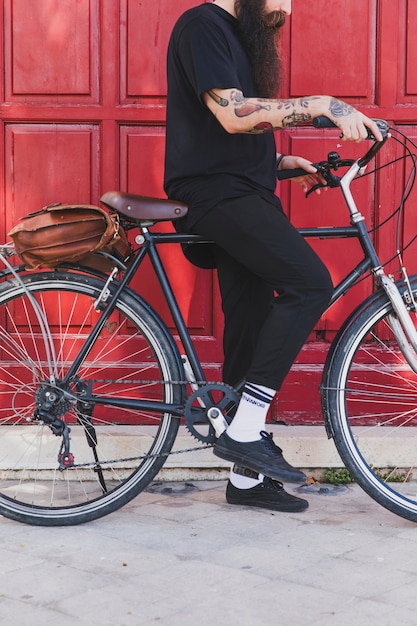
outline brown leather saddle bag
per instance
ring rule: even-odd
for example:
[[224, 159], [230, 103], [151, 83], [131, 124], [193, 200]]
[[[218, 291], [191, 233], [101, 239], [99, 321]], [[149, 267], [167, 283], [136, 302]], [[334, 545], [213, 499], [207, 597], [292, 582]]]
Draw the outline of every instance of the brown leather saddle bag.
[[113, 260], [105, 255], [95, 254], [101, 250], [112, 255], [124, 264], [128, 262], [132, 254], [132, 250], [116, 213], [112, 214], [96, 206], [86, 204], [74, 205], [55, 204], [45, 207], [39, 211], [21, 218], [19, 222], [9, 233], [14, 243], [15, 250], [28, 269], [36, 269], [40, 267], [52, 268], [64, 263], [79, 262], [84, 265], [90, 266], [105, 272], [110, 271], [115, 264]]

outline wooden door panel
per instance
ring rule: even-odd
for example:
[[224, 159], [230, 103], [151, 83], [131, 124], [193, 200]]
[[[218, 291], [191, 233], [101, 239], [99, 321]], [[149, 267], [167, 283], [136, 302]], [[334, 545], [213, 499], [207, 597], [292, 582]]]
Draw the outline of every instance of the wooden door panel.
[[6, 126], [5, 141], [6, 166], [5, 177], [6, 182], [5, 189], [7, 211], [6, 218], [6, 228], [8, 232], [21, 215], [38, 210], [43, 206], [57, 202], [70, 203], [91, 202], [92, 190], [98, 187], [99, 128], [93, 125], [80, 126], [68, 124], [11, 124]]
[[[417, 53], [417, 46], [415, 34], [417, 27], [417, 6], [414, 0], [398, 0], [393, 4], [392, 0], [380, 0], [378, 42], [378, 79], [379, 105], [385, 108], [383, 115], [389, 119], [400, 121], [406, 123], [415, 121], [416, 115], [414, 107], [404, 107], [403, 104], [415, 104], [417, 100], [417, 70], [415, 61]], [[392, 109], [393, 114], [392, 119], [390, 115]]]
[[[172, 2], [172, 0], [154, 0], [146, 2], [138, 2], [134, 0], [123, 0], [122, 5], [121, 59], [122, 73], [122, 83], [121, 88], [123, 101], [127, 102], [131, 100], [148, 96], [159, 96], [166, 95], [166, 83], [165, 56], [172, 27], [178, 17], [186, 10], [196, 5], [195, 0], [183, 0], [179, 2]], [[126, 20], [122, 19], [125, 14]]]
[[413, 0], [408, 0], [407, 2], [406, 39], [406, 51], [405, 58], [406, 62], [405, 81], [405, 96], [414, 96], [414, 102], [417, 95], [417, 66], [416, 62], [417, 56], [417, 43], [416, 39], [417, 25], [417, 3]]
[[53, 97], [54, 102], [73, 100], [76, 102], [97, 101], [98, 92], [98, 0], [38, 0], [32, 3], [25, 0], [6, 0], [4, 5], [5, 13], [5, 36], [6, 58], [5, 70], [6, 98], [10, 101], [30, 101], [49, 100]]
[[[405, 203], [403, 211], [401, 242], [402, 246], [407, 246], [407, 250], [404, 254], [404, 264], [409, 274], [413, 273], [417, 274], [417, 265], [416, 261], [417, 255], [417, 242], [416, 238], [417, 230], [417, 213], [416, 208], [417, 198], [417, 192], [415, 191], [409, 200]], [[398, 190], [396, 207], [400, 204], [401, 194], [408, 180], [411, 173], [412, 164], [410, 158], [398, 169], [402, 170], [402, 176], [401, 178], [402, 184]], [[417, 126], [404, 126], [400, 129], [415, 142], [417, 143]], [[394, 227], [396, 227], [398, 221], [394, 220]]]
[[166, 197], [163, 188], [163, 180], [165, 145], [165, 130], [162, 126], [141, 125], [120, 126], [120, 179], [122, 188], [132, 193], [161, 197]]
[[375, 0], [339, 0], [333, 3], [326, 0], [304, 0], [294, 4], [291, 20], [291, 41], [288, 59], [290, 64], [290, 93], [292, 97], [316, 94], [328, 94], [368, 102], [372, 102], [374, 90], [375, 42]]

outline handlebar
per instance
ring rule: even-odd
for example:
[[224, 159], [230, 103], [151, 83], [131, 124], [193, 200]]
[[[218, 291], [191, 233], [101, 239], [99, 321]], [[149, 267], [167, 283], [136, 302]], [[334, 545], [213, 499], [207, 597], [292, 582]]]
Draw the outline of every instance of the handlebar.
[[[330, 170], [336, 170], [340, 167], [352, 165], [356, 161], [352, 160], [342, 160], [337, 153], [329, 153], [328, 161], [322, 161], [318, 163], [312, 163], [317, 170], [326, 180], [329, 186], [333, 187], [338, 186], [338, 178], [331, 174]], [[383, 137], [383, 142], [376, 142], [375, 138], [368, 128], [368, 139], [375, 142], [375, 149], [371, 149], [368, 153], [370, 159], [366, 159], [367, 163], [383, 144], [389, 136], [390, 125], [385, 120], [379, 119], [374, 119]], [[280, 181], [310, 174], [300, 167], [295, 169], [283, 170], [277, 172], [277, 177]], [[330, 119], [324, 116], [319, 116], [313, 120], [313, 126], [318, 129], [333, 129], [338, 128]]]
[[[330, 119], [325, 116], [319, 116], [313, 120], [313, 126], [318, 129], [334, 128], [338, 128]], [[390, 128], [389, 124], [385, 120], [379, 119], [373, 119], [381, 133], [384, 139], [388, 136]], [[370, 130], [368, 128], [368, 139], [376, 141], [375, 138]]]

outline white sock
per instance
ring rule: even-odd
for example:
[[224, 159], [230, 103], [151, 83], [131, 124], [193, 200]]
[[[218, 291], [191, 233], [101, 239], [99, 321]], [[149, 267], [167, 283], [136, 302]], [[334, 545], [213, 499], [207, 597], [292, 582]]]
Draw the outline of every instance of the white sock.
[[227, 430], [227, 434], [236, 441], [243, 442], [255, 441], [260, 439], [260, 431], [264, 430], [265, 426], [267, 413], [276, 391], [270, 388], [246, 382], [241, 399], [234, 417], [230, 425]]
[[235, 488], [242, 489], [250, 489], [263, 482], [264, 475], [253, 472], [254, 471], [239, 467], [235, 465], [231, 468], [229, 479]]

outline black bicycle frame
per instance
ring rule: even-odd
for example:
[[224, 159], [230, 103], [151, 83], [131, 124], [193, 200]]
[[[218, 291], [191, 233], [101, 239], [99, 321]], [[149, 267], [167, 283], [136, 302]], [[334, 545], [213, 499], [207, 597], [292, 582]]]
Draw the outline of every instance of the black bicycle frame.
[[[129, 284], [145, 258], [149, 257], [171, 314], [185, 353], [189, 361], [195, 380], [203, 382], [207, 381], [165, 269], [156, 246], [166, 244], [194, 244], [203, 245], [210, 243], [197, 235], [172, 233], [152, 233], [146, 228], [141, 228], [144, 241], [132, 264], [126, 271], [121, 281], [116, 286], [114, 292], [105, 304], [100, 316], [63, 380], [63, 385], [76, 379], [78, 370], [89, 353], [113, 311], [118, 298]], [[329, 307], [350, 289], [358, 279], [369, 270], [381, 266], [363, 220], [349, 227], [323, 227], [298, 229], [301, 235], [306, 238], [332, 239], [355, 238], [359, 240], [365, 257], [336, 285]], [[91, 395], [87, 392], [82, 401], [102, 405], [154, 412], [167, 412], [179, 417], [183, 414], [183, 406], [161, 402]]]

